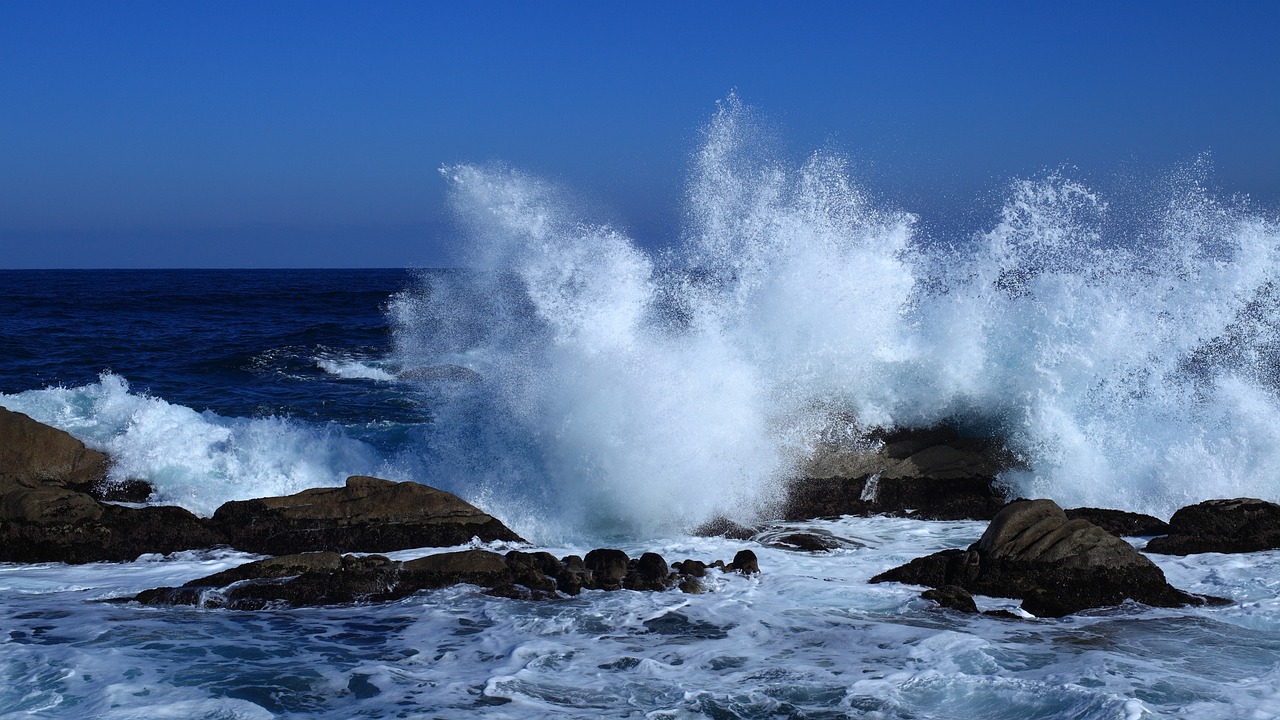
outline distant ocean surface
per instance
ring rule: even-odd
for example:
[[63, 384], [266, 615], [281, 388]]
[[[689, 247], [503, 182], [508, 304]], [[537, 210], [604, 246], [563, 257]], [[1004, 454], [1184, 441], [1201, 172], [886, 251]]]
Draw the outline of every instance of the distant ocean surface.
[[[0, 717], [347, 718], [1280, 718], [1280, 553], [1153, 557], [1177, 588], [1234, 599], [1228, 608], [1154, 609], [1132, 604], [1055, 620], [1010, 621], [941, 612], [911, 587], [867, 584], [872, 575], [931, 551], [968, 545], [983, 533], [983, 523], [844, 518], [776, 526], [761, 539], [801, 526], [841, 538], [840, 550], [804, 554], [750, 542], [692, 537], [690, 528], [716, 514], [747, 521], [819, 446], [840, 446], [871, 426], [952, 424], [965, 432], [1002, 435], [1027, 468], [1002, 477], [1011, 494], [1169, 515], [1180, 506], [1212, 497], [1280, 498], [1280, 222], [1246, 203], [1214, 197], [1200, 164], [1174, 170], [1133, 197], [1107, 198], [1058, 172], [1014, 182], [982, 231], [965, 238], [927, 237], [913, 214], [880, 204], [839, 157], [821, 153], [790, 165], [754, 143], [750, 117], [730, 101], [712, 121], [689, 182], [688, 226], [677, 248], [651, 253], [621, 230], [593, 220], [566, 191], [506, 167], [444, 167], [458, 215], [459, 270], [328, 270], [0, 271], [0, 404], [66, 430], [114, 457], [113, 476], [151, 481], [154, 499], [208, 515], [225, 501], [341, 484], [352, 473], [420, 481], [460, 494], [558, 556], [604, 546], [712, 561], [749, 546], [759, 554], [762, 575], [714, 577], [708, 594], [593, 592], [556, 602], [495, 599], [463, 585], [376, 606], [238, 612], [100, 602], [194, 579], [253, 558], [220, 550], [84, 566], [0, 565]], [[981, 608], [1016, 608], [1016, 601], [978, 597]]]

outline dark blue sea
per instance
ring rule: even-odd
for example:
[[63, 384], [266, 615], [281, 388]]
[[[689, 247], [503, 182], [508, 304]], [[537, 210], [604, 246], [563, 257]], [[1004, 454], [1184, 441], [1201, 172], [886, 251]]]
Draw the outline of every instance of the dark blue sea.
[[[800, 528], [836, 535], [840, 549], [803, 554], [751, 541], [692, 537], [690, 529], [716, 514], [748, 522], [818, 455], [857, 446], [868, 427], [952, 424], [964, 431], [1000, 434], [1025, 466], [1001, 477], [1010, 494], [1168, 515], [1183, 505], [1218, 496], [1280, 500], [1280, 223], [1274, 215], [1212, 194], [1199, 166], [1176, 169], [1129, 197], [1111, 198], [1060, 172], [1012, 181], [980, 230], [962, 237], [932, 237], [910, 210], [884, 205], [842, 158], [822, 152], [790, 164], [755, 146], [740, 109], [728, 104], [712, 122], [689, 179], [687, 225], [677, 246], [655, 252], [622, 229], [592, 221], [570, 191], [505, 167], [447, 166], [460, 269], [0, 271], [0, 405], [61, 428], [113, 456], [112, 476], [151, 481], [154, 503], [177, 504], [207, 516], [225, 501], [338, 485], [353, 473], [422, 482], [458, 493], [558, 556], [603, 546], [712, 560], [749, 547], [760, 556], [760, 576], [714, 575], [705, 594], [591, 591], [555, 602], [512, 602], [463, 585], [380, 605], [247, 612], [105, 603], [228, 568], [255, 557], [223, 549], [89, 565], [0, 565], [0, 718], [354, 718], [1280, 718], [1280, 553], [1151, 557], [1178, 588], [1232, 598], [1230, 607], [1169, 610], [1131, 604], [1059, 619], [1004, 620], [943, 612], [909, 586], [867, 583], [871, 576], [926, 553], [973, 543], [984, 524], [848, 517], [769, 527], [759, 539]], [[1012, 600], [978, 597], [980, 608], [1019, 611]], [[430, 548], [392, 553], [399, 559], [450, 549]]]

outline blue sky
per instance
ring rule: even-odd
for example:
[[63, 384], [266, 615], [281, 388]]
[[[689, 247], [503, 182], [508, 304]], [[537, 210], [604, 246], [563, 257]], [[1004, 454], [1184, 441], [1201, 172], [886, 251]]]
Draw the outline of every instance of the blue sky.
[[1280, 3], [679, 2], [599, 3], [72, 2], [11, 0], [0, 9], [0, 267], [393, 267], [438, 264], [450, 240], [440, 164], [500, 161], [578, 189], [646, 245], [663, 245], [677, 232], [685, 170], [715, 103], [733, 89], [770, 124], [791, 154], [830, 146], [847, 153], [867, 186], [901, 208], [942, 218], [999, 207], [989, 199], [1013, 178], [1071, 165], [1084, 177], [1155, 177], [1210, 150], [1223, 193], [1247, 193], [1272, 216], [1280, 197]]

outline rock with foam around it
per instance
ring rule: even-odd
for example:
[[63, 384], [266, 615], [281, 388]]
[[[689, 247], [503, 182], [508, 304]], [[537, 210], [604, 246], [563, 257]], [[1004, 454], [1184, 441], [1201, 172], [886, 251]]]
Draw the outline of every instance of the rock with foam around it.
[[370, 477], [352, 476], [342, 488], [313, 488], [293, 495], [228, 502], [217, 509], [212, 524], [224, 533], [235, 549], [266, 554], [285, 554], [318, 551], [355, 552], [382, 552], [431, 546], [442, 547], [465, 544], [475, 536], [483, 541], [521, 541], [520, 537], [493, 517], [448, 492], [411, 482], [395, 482]]
[[1226, 553], [1246, 553], [1280, 548], [1280, 505], [1254, 498], [1208, 500], [1179, 510], [1170, 519], [1168, 536], [1152, 538], [1145, 548], [1148, 552], [1177, 555], [1211, 552]]
[[0, 407], [0, 484], [11, 484], [32, 487], [51, 485], [86, 491], [104, 479], [109, 465], [109, 457], [103, 453], [90, 449], [66, 432], [40, 423], [23, 414]]
[[999, 472], [1017, 465], [1015, 460], [998, 439], [961, 437], [955, 430], [941, 427], [874, 431], [852, 447], [821, 447], [803, 471], [803, 476], [789, 484], [781, 515], [785, 520], [796, 521], [828, 516], [888, 514], [927, 519], [991, 519], [1006, 502], [995, 481]]
[[974, 594], [1023, 599], [1023, 608], [1036, 616], [1056, 617], [1092, 608], [1116, 605], [1128, 599], [1155, 606], [1174, 607], [1220, 601], [1185, 593], [1169, 585], [1160, 569], [1126, 542], [1082, 519], [1072, 520], [1051, 500], [1012, 502], [994, 518], [979, 541], [966, 550], [948, 550], [918, 559], [873, 578], [873, 582], [895, 581], [937, 587], [954, 585]]
[[[327, 552], [295, 554], [256, 561], [178, 586], [143, 591], [133, 599], [140, 603], [156, 605], [182, 605], [249, 610], [283, 606], [314, 606], [391, 601], [421, 591], [461, 584], [483, 587], [486, 594], [520, 600], [550, 600], [576, 595], [585, 590], [617, 590], [666, 591], [678, 585], [683, 592], [698, 594], [707, 589], [699, 577], [706, 578], [708, 568], [724, 565], [685, 560], [681, 571], [673, 573], [663, 557], [655, 553], [646, 553], [633, 562], [621, 550], [599, 549], [587, 554], [607, 580], [600, 583], [583, 559], [573, 555], [560, 560], [545, 552], [510, 551], [506, 556], [484, 550], [474, 549], [434, 554], [401, 563], [379, 555], [356, 556]], [[626, 574], [618, 577], [616, 565]], [[748, 557], [737, 558], [746, 564]]]

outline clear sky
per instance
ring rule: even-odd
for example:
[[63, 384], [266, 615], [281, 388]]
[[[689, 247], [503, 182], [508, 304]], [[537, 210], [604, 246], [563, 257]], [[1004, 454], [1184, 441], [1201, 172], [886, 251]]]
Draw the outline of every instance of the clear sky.
[[732, 90], [765, 118], [798, 156], [818, 146], [841, 149], [863, 170], [864, 182], [905, 210], [945, 214], [986, 197], [1013, 178], [1068, 164], [1088, 175], [1163, 173], [1210, 150], [1223, 193], [1247, 193], [1264, 209], [1280, 206], [1280, 2], [799, 2], [238, 2], [80, 2], [9, 0], [0, 4], [0, 267], [398, 267], [436, 264], [449, 240], [440, 164], [498, 160], [580, 190], [646, 244], [668, 243], [676, 229], [689, 157], [718, 100]]

